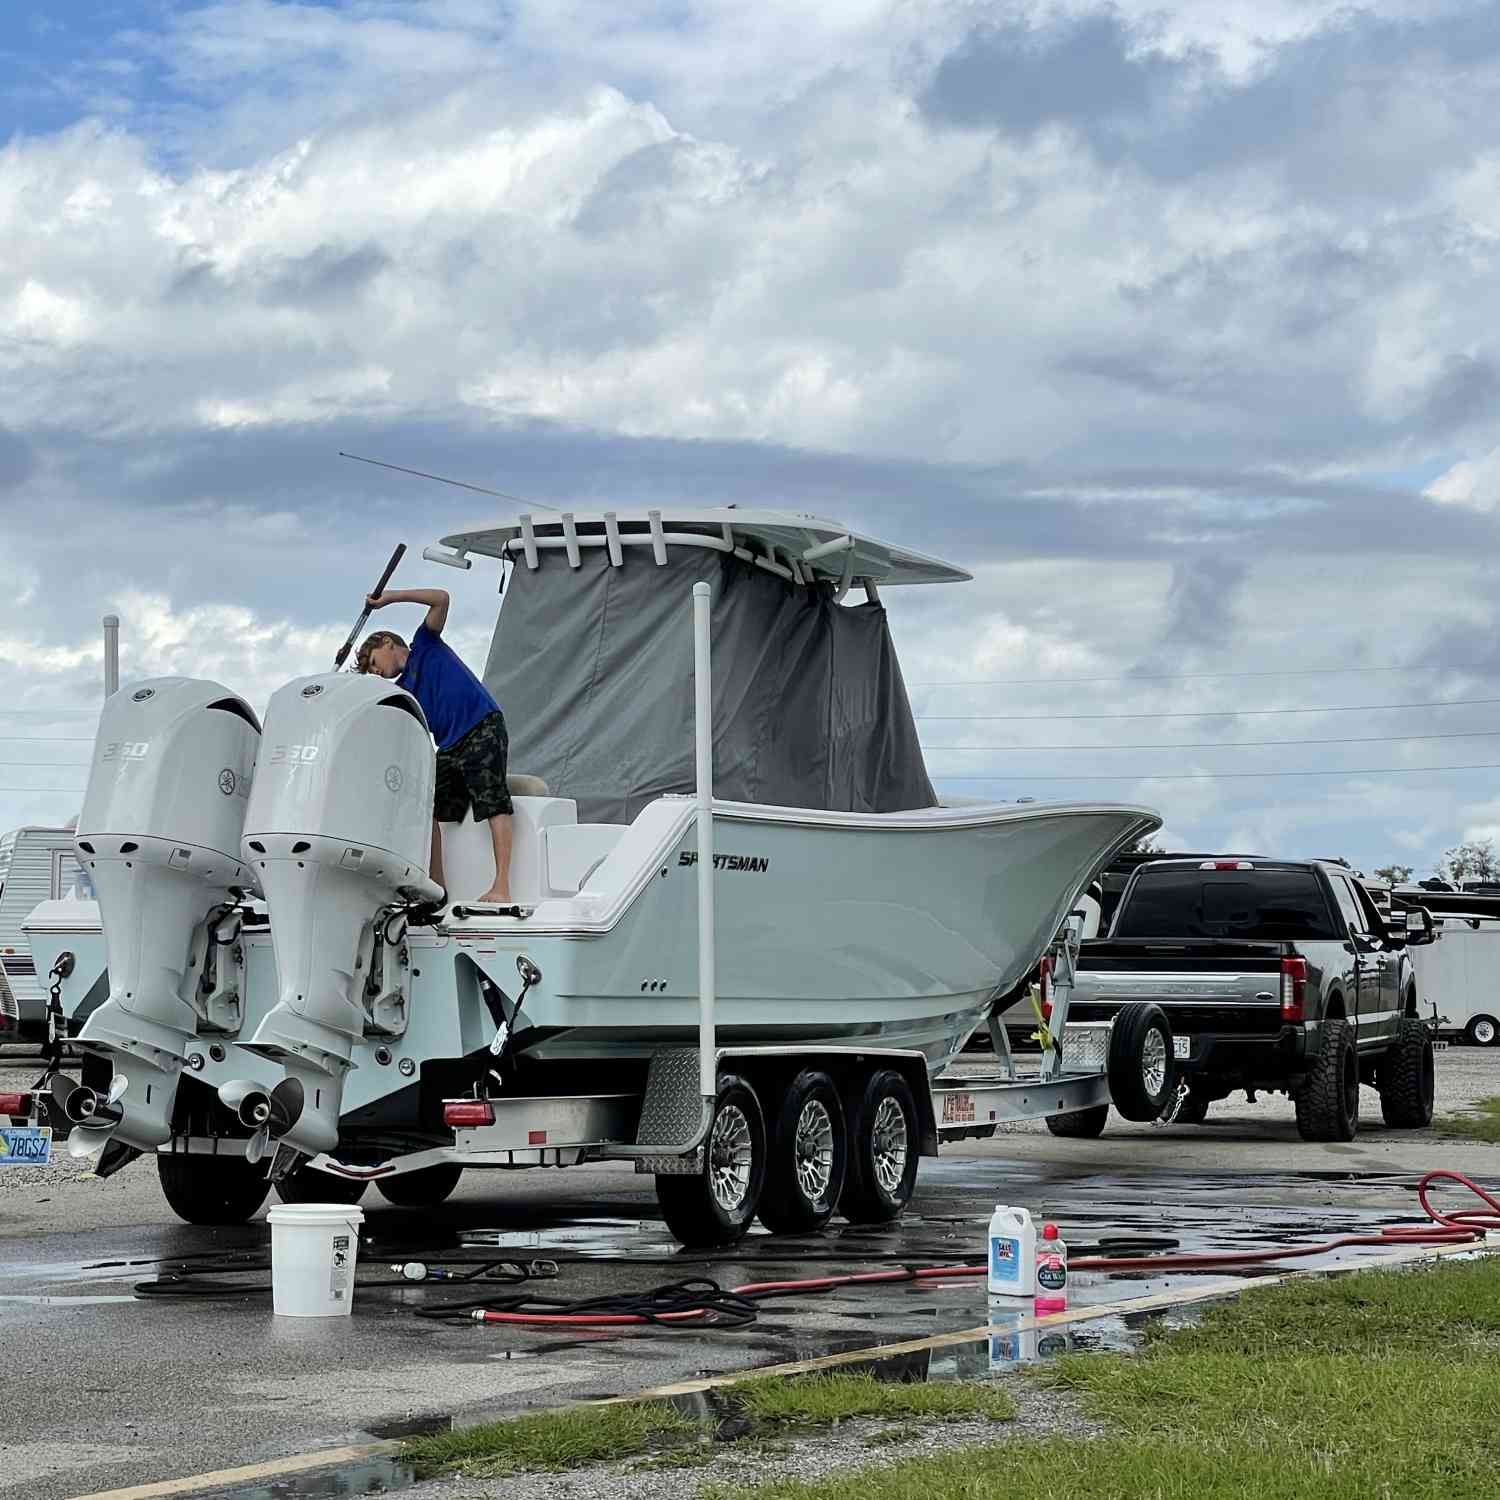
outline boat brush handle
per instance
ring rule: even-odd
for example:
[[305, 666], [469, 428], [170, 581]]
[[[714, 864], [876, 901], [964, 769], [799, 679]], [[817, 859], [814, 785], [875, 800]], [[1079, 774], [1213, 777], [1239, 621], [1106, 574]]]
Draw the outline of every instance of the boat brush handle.
[[[334, 670], [338, 670], [342, 667], [369, 617], [371, 610], [366, 606], [355, 623], [349, 635], [337, 653], [334, 662]], [[379, 580], [371, 593], [378, 597], [384, 591], [406, 550], [406, 545], [402, 543], [396, 546]]]

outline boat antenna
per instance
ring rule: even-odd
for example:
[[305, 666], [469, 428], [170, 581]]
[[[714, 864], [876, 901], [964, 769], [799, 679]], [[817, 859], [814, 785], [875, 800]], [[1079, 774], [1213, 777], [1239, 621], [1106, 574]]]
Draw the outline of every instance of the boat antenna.
[[340, 457], [443, 483], [475, 492], [506, 499], [522, 506], [529, 506], [555, 512], [558, 508], [511, 494], [479, 486], [462, 481], [339, 450]]

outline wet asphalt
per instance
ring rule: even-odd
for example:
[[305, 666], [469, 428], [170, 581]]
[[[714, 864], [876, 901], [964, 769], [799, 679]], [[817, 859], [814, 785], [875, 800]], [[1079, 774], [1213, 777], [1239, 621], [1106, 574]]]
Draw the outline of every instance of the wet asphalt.
[[[900, 1225], [874, 1231], [836, 1223], [805, 1241], [755, 1234], [732, 1254], [708, 1261], [677, 1249], [656, 1217], [651, 1180], [618, 1166], [514, 1174], [472, 1173], [448, 1205], [413, 1215], [367, 1194], [360, 1262], [364, 1285], [347, 1320], [274, 1319], [265, 1293], [186, 1300], [134, 1296], [164, 1258], [266, 1255], [269, 1232], [262, 1221], [236, 1230], [196, 1229], [169, 1219], [147, 1162], [104, 1182], [61, 1182], [36, 1199], [10, 1192], [0, 1202], [0, 1362], [6, 1374], [8, 1416], [0, 1435], [0, 1497], [54, 1500], [447, 1423], [642, 1388], [984, 1325], [988, 1309], [982, 1280], [808, 1296], [763, 1306], [754, 1326], [734, 1332], [640, 1330], [569, 1334], [428, 1321], [414, 1314], [472, 1288], [372, 1288], [393, 1262], [480, 1254], [557, 1259], [560, 1275], [537, 1290], [578, 1298], [705, 1275], [725, 1286], [773, 1278], [982, 1257], [986, 1222], [996, 1201], [1021, 1204], [1061, 1225], [1075, 1255], [1175, 1241], [1186, 1250], [1236, 1249], [1365, 1231], [1415, 1215], [1412, 1170], [1358, 1170], [1331, 1156], [1321, 1170], [1188, 1170], [1173, 1166], [1168, 1137], [1126, 1148], [1129, 1165], [1100, 1166], [1098, 1143], [1069, 1142], [1079, 1161], [1027, 1160], [1042, 1139], [1009, 1136], [924, 1165], [912, 1210]], [[1073, 1303], [1116, 1301], [1191, 1283], [1192, 1277], [1144, 1272], [1074, 1277]], [[1080, 1348], [1129, 1342], [1128, 1319], [1084, 1323], [1070, 1335]], [[983, 1345], [931, 1357], [955, 1373], [984, 1373]], [[1313, 1264], [1352, 1265], [1380, 1252], [1346, 1249]], [[266, 1272], [245, 1270], [235, 1279], [266, 1285]], [[487, 1231], [487, 1246], [463, 1243]]]

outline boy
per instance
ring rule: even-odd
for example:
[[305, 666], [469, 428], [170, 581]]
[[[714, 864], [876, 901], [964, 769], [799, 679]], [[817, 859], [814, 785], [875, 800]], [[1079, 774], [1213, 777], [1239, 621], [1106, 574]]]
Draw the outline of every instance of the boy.
[[375, 611], [400, 602], [427, 606], [427, 614], [409, 645], [390, 631], [375, 631], [359, 646], [356, 669], [394, 680], [418, 699], [438, 747], [430, 867], [431, 879], [446, 888], [442, 870], [439, 822], [460, 821], [472, 803], [475, 821], [488, 821], [494, 852], [495, 880], [475, 904], [508, 903], [513, 807], [507, 784], [508, 736], [502, 712], [487, 690], [441, 637], [451, 604], [448, 592], [437, 589], [417, 589], [367, 596], [368, 607]]

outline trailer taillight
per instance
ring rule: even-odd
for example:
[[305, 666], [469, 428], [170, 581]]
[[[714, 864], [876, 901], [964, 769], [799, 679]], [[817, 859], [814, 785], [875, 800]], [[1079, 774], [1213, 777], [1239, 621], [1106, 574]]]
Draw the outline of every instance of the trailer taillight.
[[1042, 958], [1039, 965], [1039, 1004], [1043, 1020], [1050, 1020], [1052, 1009], [1052, 1003], [1050, 995], [1052, 967], [1052, 957], [1048, 955]]
[[1282, 1020], [1288, 1022], [1302, 1022], [1304, 1017], [1307, 964], [1303, 957], [1282, 958], [1281, 967], [1280, 1006]]
[[15, 1117], [29, 1116], [31, 1111], [30, 1104], [31, 1097], [29, 1093], [5, 1092], [0, 1094], [0, 1115]]
[[450, 1127], [464, 1127], [489, 1126], [495, 1124], [494, 1106], [487, 1100], [456, 1100], [444, 1102], [444, 1123]]

